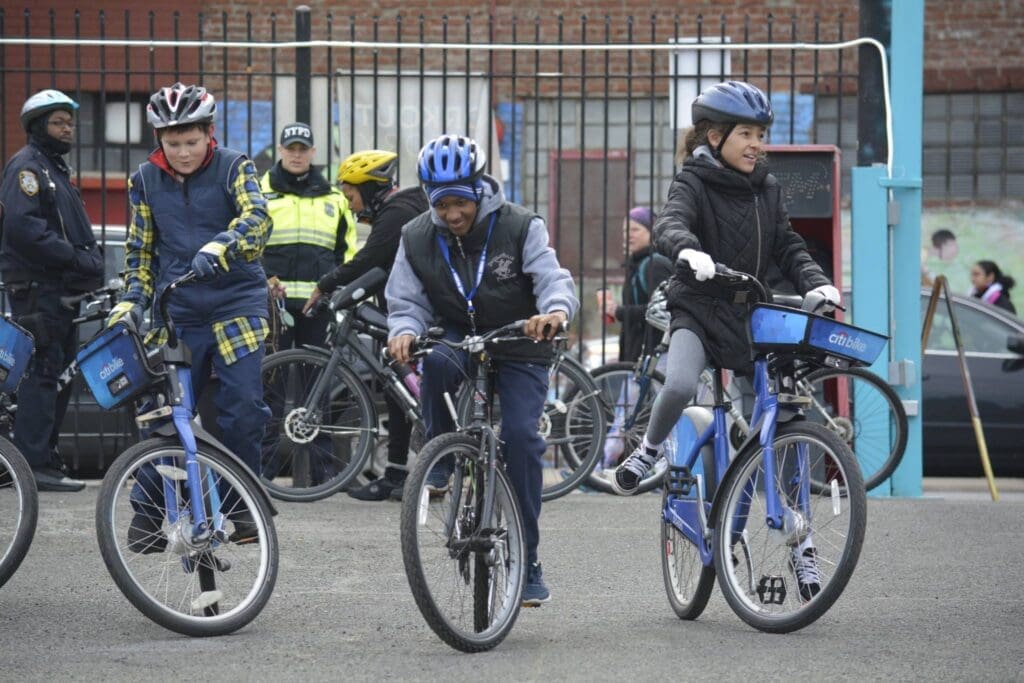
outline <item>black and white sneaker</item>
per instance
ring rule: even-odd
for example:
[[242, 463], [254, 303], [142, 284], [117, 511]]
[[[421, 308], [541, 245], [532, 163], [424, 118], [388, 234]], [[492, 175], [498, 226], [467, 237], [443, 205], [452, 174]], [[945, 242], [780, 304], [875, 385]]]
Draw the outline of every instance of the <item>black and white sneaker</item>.
[[821, 590], [821, 575], [815, 548], [809, 538], [798, 546], [791, 549], [789, 563], [796, 579], [799, 595], [802, 602], [806, 603], [813, 599]]
[[616, 469], [610, 483], [615, 492], [621, 495], [633, 495], [637, 490], [640, 483], [649, 471], [662, 456], [662, 448], [646, 448], [642, 442]]

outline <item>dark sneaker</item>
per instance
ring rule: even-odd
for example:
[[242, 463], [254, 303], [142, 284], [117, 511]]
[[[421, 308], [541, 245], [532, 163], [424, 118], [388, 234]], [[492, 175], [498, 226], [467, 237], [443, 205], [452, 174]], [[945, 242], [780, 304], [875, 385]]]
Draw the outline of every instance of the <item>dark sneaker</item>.
[[370, 482], [362, 487], [350, 490], [347, 492], [349, 496], [358, 500], [367, 501], [381, 501], [391, 499], [394, 491], [398, 488], [398, 500], [401, 500], [401, 490], [403, 485], [384, 478], [380, 478]]
[[162, 520], [140, 513], [135, 513], [127, 533], [128, 548], [132, 552], [142, 554], [150, 554], [163, 552], [167, 545], [167, 539], [162, 529]]
[[398, 485], [394, 487], [391, 491], [389, 495], [389, 500], [401, 502], [403, 497], [404, 482], [402, 485]]
[[796, 579], [801, 602], [808, 602], [821, 591], [821, 580], [816, 551], [813, 545], [805, 541], [801, 546], [792, 548], [789, 563]]
[[640, 483], [662, 455], [662, 448], [647, 448], [641, 443], [616, 469], [610, 482], [613, 489], [620, 495], [631, 495], [636, 493]]
[[258, 527], [248, 509], [243, 511], [234, 515], [231, 519], [234, 526], [234, 530], [228, 538], [230, 542], [240, 545], [254, 544], [258, 542]]
[[551, 598], [550, 593], [544, 582], [542, 567], [539, 562], [534, 562], [528, 566], [526, 584], [522, 593], [522, 606], [529, 607], [538, 607], [543, 604], [549, 602]]
[[67, 476], [62, 471], [49, 467], [41, 467], [32, 469], [38, 491], [65, 492], [77, 492], [85, 489], [85, 482], [80, 480], [72, 479]]

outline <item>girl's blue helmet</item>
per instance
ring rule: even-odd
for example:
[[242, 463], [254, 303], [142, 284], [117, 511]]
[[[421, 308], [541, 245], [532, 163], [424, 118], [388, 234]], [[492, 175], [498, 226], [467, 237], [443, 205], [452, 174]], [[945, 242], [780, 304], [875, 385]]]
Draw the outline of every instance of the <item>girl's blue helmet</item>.
[[456, 184], [474, 186], [483, 174], [486, 160], [484, 153], [478, 144], [471, 138], [455, 135], [443, 135], [425, 144], [419, 154], [417, 164], [418, 177], [422, 184], [431, 186]]
[[694, 124], [702, 120], [708, 120], [719, 123], [739, 123], [763, 126], [767, 128], [771, 126], [774, 118], [772, 107], [765, 93], [758, 88], [748, 83], [736, 81], [726, 81], [707, 88], [692, 103], [692, 120]]

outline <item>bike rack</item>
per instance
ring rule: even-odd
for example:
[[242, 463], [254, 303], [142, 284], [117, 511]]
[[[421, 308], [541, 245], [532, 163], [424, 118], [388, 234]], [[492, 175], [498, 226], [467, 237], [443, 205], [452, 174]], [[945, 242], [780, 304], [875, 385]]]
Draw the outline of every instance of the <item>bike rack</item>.
[[957, 321], [955, 316], [949, 291], [947, 278], [942, 274], [935, 278], [927, 310], [923, 322], [921, 344], [923, 357], [930, 333], [940, 294], [944, 296], [956, 347], [966, 396], [968, 409], [973, 427], [982, 465], [984, 470], [992, 500], [998, 502], [999, 496], [994, 479], [981, 420], [979, 413]]

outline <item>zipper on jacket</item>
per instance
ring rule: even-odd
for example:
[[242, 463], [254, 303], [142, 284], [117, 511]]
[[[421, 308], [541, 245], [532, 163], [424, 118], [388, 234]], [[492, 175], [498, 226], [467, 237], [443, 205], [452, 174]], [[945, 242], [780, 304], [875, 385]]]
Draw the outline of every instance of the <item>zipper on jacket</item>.
[[759, 211], [759, 199], [757, 194], [754, 194], [755, 210], [755, 216], [757, 232], [758, 242], [755, 270], [753, 274], [755, 278], [759, 278], [760, 263], [762, 244], [762, 235]]

